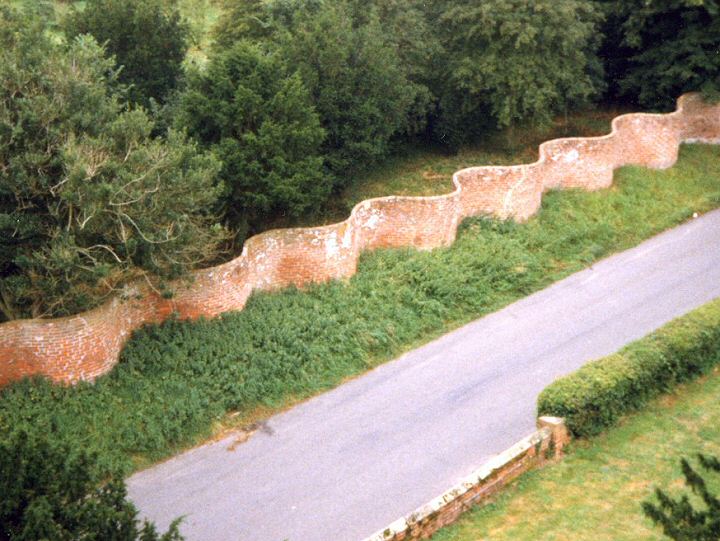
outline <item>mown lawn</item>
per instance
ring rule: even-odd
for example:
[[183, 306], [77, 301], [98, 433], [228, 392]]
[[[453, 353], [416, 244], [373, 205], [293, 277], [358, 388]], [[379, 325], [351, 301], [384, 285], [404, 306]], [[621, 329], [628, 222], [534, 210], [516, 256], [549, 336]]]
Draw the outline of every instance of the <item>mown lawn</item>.
[[[720, 455], [720, 370], [716, 369], [711, 375], [679, 387], [675, 392], [655, 400], [645, 409], [624, 419], [620, 425], [590, 440], [580, 440], [574, 443], [563, 461], [522, 477], [493, 502], [470, 512], [454, 525], [440, 531], [433, 537], [433, 541], [544, 541], [643, 541], [667, 539], [641, 512], [641, 502], [652, 497], [655, 486], [668, 490], [674, 495], [686, 492], [679, 463], [681, 457], [689, 457], [695, 467], [697, 453]], [[711, 474], [707, 477], [716, 493], [720, 488], [720, 477]]]
[[358, 274], [346, 282], [332, 282], [305, 289], [253, 295], [245, 310], [213, 320], [193, 323], [172, 321], [139, 331], [125, 347], [118, 367], [92, 385], [54, 386], [42, 381], [18, 383], [0, 391], [0, 439], [22, 426], [44, 431], [55, 438], [67, 439], [97, 453], [101, 462], [111, 463], [129, 470], [156, 461], [211, 436], [230, 424], [242, 423], [277, 410], [336, 385], [468, 321], [495, 310], [585, 266], [614, 251], [629, 247], [698, 213], [720, 206], [720, 147], [705, 145], [683, 146], [679, 163], [672, 170], [656, 171], [633, 167], [618, 171], [614, 187], [594, 193], [576, 191], [547, 193], [540, 213], [524, 225], [479, 218], [465, 221], [454, 246], [423, 253], [411, 249], [376, 251], [362, 256]]

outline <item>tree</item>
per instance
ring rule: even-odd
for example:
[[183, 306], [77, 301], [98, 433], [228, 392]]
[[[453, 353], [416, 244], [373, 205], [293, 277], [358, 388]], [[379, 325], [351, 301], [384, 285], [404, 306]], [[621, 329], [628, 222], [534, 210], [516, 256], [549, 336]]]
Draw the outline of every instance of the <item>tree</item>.
[[[681, 462], [682, 470], [686, 485], [691, 489], [692, 493], [698, 496], [704, 504], [704, 508], [697, 508], [691, 501], [690, 497], [686, 494], [674, 500], [660, 489], [656, 489], [655, 494], [659, 503], [655, 504], [651, 501], [646, 501], [642, 503], [643, 512], [656, 524], [662, 527], [664, 534], [675, 541], [715, 541], [720, 540], [720, 499], [708, 489], [706, 480], [683, 458]], [[720, 473], [720, 460], [715, 457], [709, 457], [699, 454], [698, 459], [701, 466], [709, 472]]]
[[82, 34], [92, 34], [100, 44], [105, 46], [108, 54], [114, 56], [118, 66], [122, 66], [117, 80], [122, 84], [129, 85], [128, 99], [149, 108], [152, 100], [162, 103], [170, 91], [175, 88], [179, 77], [182, 73], [182, 64], [187, 52], [190, 28], [180, 15], [175, 2], [171, 0], [89, 0], [84, 6], [73, 8], [65, 22], [66, 35], [70, 39]]
[[327, 167], [335, 176], [335, 187], [339, 189], [346, 185], [355, 173], [378, 161], [388, 154], [392, 137], [411, 131], [421, 88], [409, 80], [407, 67], [403, 65], [395, 38], [381, 23], [380, 9], [371, 2], [362, 9], [345, 0], [271, 0], [266, 2], [244, 3], [228, 13], [217, 37], [218, 43], [225, 44], [242, 37], [274, 49], [299, 71], [326, 133], [322, 151]]
[[355, 24], [367, 24], [371, 22], [371, 16], [376, 16], [381, 23], [389, 47], [393, 48], [396, 52], [404, 81], [415, 101], [409, 109], [407, 123], [399, 129], [397, 134], [411, 137], [424, 134], [427, 127], [428, 117], [433, 110], [438, 77], [442, 72], [441, 67], [443, 48], [430, 20], [434, 15], [432, 4], [421, 0], [347, 0]]
[[126, 111], [109, 89], [115, 76], [113, 64], [92, 37], [80, 36], [67, 45], [59, 43], [37, 16], [4, 7], [0, 10], [0, 308], [4, 319], [69, 314], [95, 305], [133, 280], [143, 276], [154, 286], [214, 260], [225, 233], [211, 212], [223, 188], [215, 182], [220, 165], [211, 155], [203, 154], [179, 132], [170, 132], [166, 139], [151, 138], [152, 122], [142, 110]]
[[607, 57], [616, 59], [611, 61], [620, 82], [617, 93], [650, 108], [673, 108], [677, 97], [686, 91], [703, 91], [708, 97], [720, 98], [720, 56], [717, 49], [720, 44], [720, 2], [716, 0], [613, 0], [606, 3], [607, 10], [614, 12], [613, 21], [617, 30], [606, 38], [605, 52]]
[[473, 126], [486, 127], [492, 124], [502, 128], [521, 122], [543, 123], [550, 120], [552, 114], [589, 99], [596, 91], [600, 66], [594, 52], [597, 45], [595, 37], [599, 15], [593, 4], [585, 0], [571, 0], [560, 2], [545, 0], [530, 2], [523, 0], [489, 0], [481, 2], [464, 1], [443, 3], [438, 18], [446, 52], [446, 84], [440, 95], [440, 125], [450, 139], [462, 139], [464, 133], [473, 133]]
[[0, 500], [0, 539], [11, 541], [34, 541], [40, 539], [67, 541], [81, 539], [103, 541], [176, 541], [182, 539], [178, 530], [179, 521], [175, 521], [166, 534], [159, 535], [152, 523], [138, 521], [138, 510], [126, 498], [127, 492], [122, 478], [99, 469], [96, 457], [57, 440], [20, 430], [12, 434], [4, 441], [0, 442], [0, 484], [3, 488], [3, 496]]
[[262, 46], [243, 41], [235, 44], [230, 50], [213, 54], [205, 71], [190, 74], [187, 91], [180, 96], [176, 122], [213, 151], [223, 164], [221, 174], [227, 188], [225, 214], [235, 227], [250, 225], [253, 229], [282, 213], [296, 217], [325, 201], [331, 189], [331, 184], [323, 169], [322, 157], [318, 154], [325, 135], [300, 75], [291, 72], [280, 53], [267, 51]]
[[392, 135], [406, 131], [409, 111], [415, 101], [416, 89], [407, 79], [396, 49], [388, 38], [377, 14], [370, 7], [367, 14], [367, 22], [356, 25], [346, 7], [340, 3], [334, 5], [328, 1], [318, 13], [301, 21], [296, 28], [282, 35], [282, 49], [298, 67], [310, 91], [327, 133], [324, 151], [329, 168], [336, 176], [336, 186], [342, 188], [355, 173], [387, 156]]

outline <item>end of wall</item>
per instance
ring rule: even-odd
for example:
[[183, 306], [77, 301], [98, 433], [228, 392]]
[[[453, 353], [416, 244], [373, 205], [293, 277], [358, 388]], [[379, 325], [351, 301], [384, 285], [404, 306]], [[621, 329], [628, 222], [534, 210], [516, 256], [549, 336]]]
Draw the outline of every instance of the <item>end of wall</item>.
[[494, 457], [467, 477], [445, 492], [406, 516], [397, 520], [382, 530], [368, 537], [363, 541], [414, 541], [428, 538], [441, 528], [454, 522], [464, 513], [476, 505], [484, 503], [510, 482], [525, 472], [537, 468], [562, 457], [562, 450], [570, 442], [570, 435], [563, 419], [554, 417], [541, 417], [538, 421], [538, 430]]

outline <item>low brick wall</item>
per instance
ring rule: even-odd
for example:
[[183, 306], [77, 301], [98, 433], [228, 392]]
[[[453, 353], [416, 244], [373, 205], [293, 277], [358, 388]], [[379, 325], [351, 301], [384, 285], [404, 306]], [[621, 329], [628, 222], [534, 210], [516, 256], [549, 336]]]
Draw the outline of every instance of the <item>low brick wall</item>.
[[694, 93], [680, 97], [675, 113], [661, 115], [637, 113], [619, 116], [613, 120], [611, 133], [603, 137], [558, 139], [541, 144], [538, 161], [531, 164], [510, 166], [472, 167], [453, 174], [454, 191], [445, 195], [430, 197], [386, 197], [363, 201], [356, 206], [347, 220], [330, 226], [269, 231], [248, 239], [240, 256], [220, 266], [196, 272], [189, 283], [177, 284], [174, 299], [161, 298], [141, 286], [131, 284], [123, 294], [97, 309], [71, 317], [48, 320], [19, 320], [0, 325], [0, 385], [34, 374], [43, 374], [58, 382], [90, 380], [110, 370], [118, 360], [120, 350], [132, 331], [147, 323], [161, 321], [174, 312], [181, 318], [213, 317], [230, 310], [241, 310], [254, 289], [266, 290], [348, 277], [355, 273], [359, 254], [362, 250], [384, 247], [413, 246], [422, 250], [449, 245], [454, 241], [458, 224], [465, 217], [481, 215], [524, 221], [538, 211], [543, 193], [551, 189], [578, 188], [593, 190], [611, 185], [613, 169], [629, 163], [664, 169], [676, 162], [680, 141], [720, 142], [720, 105], [706, 105]]
[[505, 485], [526, 471], [539, 467], [551, 460], [556, 460], [562, 457], [564, 447], [570, 440], [569, 433], [562, 419], [554, 417], [540, 417], [538, 421], [538, 430], [495, 457], [444, 493], [406, 516], [397, 520], [382, 530], [368, 537], [363, 541], [411, 541], [430, 538], [437, 530], [456, 521], [460, 515], [475, 505], [482, 503], [502, 489]]

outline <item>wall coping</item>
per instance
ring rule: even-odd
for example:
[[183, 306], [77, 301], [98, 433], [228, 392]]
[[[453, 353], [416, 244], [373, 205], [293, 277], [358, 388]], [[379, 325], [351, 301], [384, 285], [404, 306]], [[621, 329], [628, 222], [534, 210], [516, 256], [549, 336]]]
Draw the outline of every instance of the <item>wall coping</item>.
[[[461, 510], [458, 516], [472, 507], [460, 501], [461, 497], [470, 491], [486, 485], [504, 481], [503, 469], [522, 459], [531, 449], [536, 450], [534, 457], [538, 457], [538, 464], [510, 471], [509, 480], [524, 472], [545, 462], [538, 452], [541, 447], [552, 447], [556, 458], [562, 458], [562, 449], [569, 440], [569, 433], [566, 429], [564, 419], [556, 417], [539, 417], [538, 422], [539, 429], [523, 438], [507, 449], [489, 459], [485, 463], [444, 492], [405, 516], [396, 520], [386, 527], [367, 537], [362, 541], [388, 541], [398, 539], [411, 539], [429, 536], [440, 527], [417, 527], [448, 507], [461, 503]], [[439, 525], [443, 526], [455, 521], [453, 520]]]

